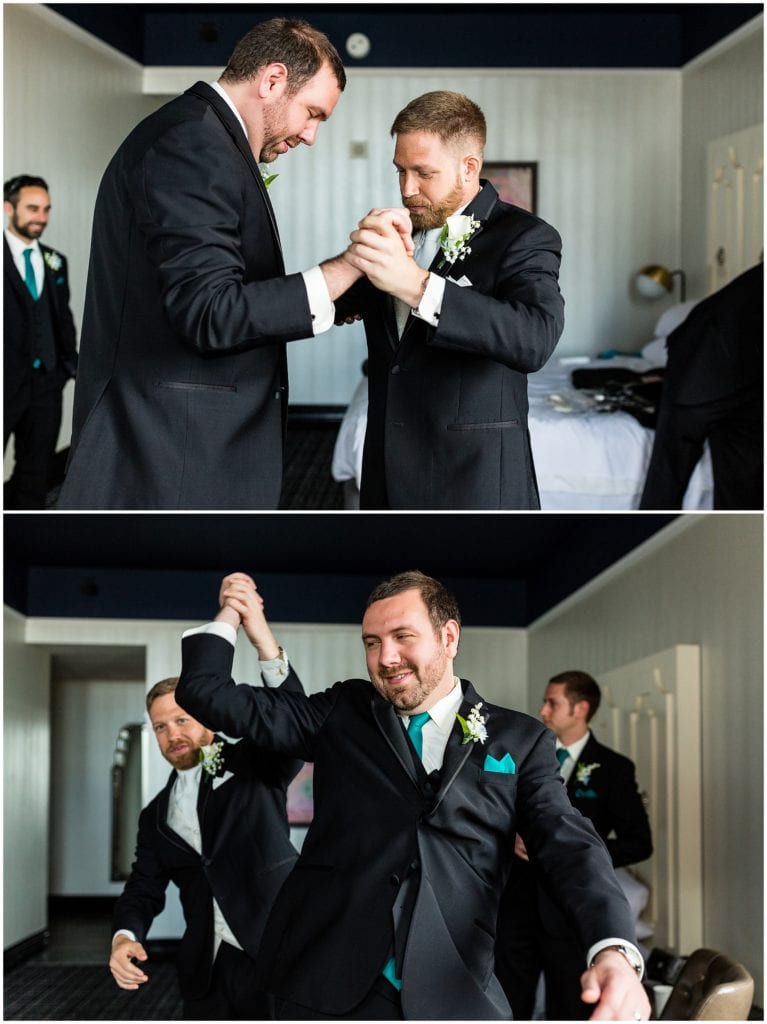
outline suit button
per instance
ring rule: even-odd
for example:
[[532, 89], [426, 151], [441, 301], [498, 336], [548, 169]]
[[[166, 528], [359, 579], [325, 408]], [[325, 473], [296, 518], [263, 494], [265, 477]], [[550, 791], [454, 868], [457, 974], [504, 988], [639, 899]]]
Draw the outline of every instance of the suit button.
[[402, 371], [399, 365], [392, 366], [391, 373], [394, 375], [398, 374]]
[[411, 862], [410, 867], [410, 871], [415, 871], [419, 870], [420, 866], [420, 861], [416, 859]]
[[392, 886], [397, 887], [400, 885], [400, 877], [396, 874], [390, 874], [389, 881]]
[[206, 867], [210, 866], [212, 862], [211, 858], [207, 858], [202, 858], [202, 864], [205, 868]]

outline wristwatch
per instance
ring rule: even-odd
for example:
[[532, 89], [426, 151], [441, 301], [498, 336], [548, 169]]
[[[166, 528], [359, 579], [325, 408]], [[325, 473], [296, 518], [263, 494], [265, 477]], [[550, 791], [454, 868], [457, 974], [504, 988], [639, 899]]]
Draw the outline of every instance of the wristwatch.
[[635, 949], [622, 945], [615, 944], [603, 947], [596, 953], [588, 967], [593, 967], [597, 957], [603, 952], [607, 950], [614, 950], [621, 953], [635, 971], [640, 979], [644, 972], [644, 965], [641, 956]]

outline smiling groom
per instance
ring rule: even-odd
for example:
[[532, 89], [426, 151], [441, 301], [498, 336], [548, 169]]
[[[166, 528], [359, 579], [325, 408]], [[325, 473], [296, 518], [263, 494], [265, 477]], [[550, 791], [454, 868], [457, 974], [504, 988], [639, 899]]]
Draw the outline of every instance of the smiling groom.
[[273, 995], [276, 1019], [508, 1019], [510, 1007], [493, 972], [493, 949], [498, 903], [513, 856], [515, 831], [522, 828], [553, 895], [577, 929], [584, 951], [583, 999], [596, 1006], [594, 1018], [636, 1020], [648, 1017], [649, 1007], [638, 974], [619, 947], [634, 951], [632, 918], [603, 845], [589, 823], [570, 806], [559, 776], [552, 733], [531, 717], [488, 703], [469, 681], [456, 678], [452, 672], [460, 637], [460, 613], [454, 597], [436, 579], [410, 571], [379, 584], [369, 596], [361, 627], [369, 680], [351, 679], [309, 696], [236, 684], [231, 676], [236, 630], [241, 623], [248, 635], [261, 628], [263, 605], [253, 585], [239, 576], [225, 579], [217, 621], [183, 638], [183, 666], [177, 701], [208, 728], [248, 738], [264, 749], [314, 762], [315, 812], [297, 864], [280, 891], [266, 926], [257, 964], [257, 982]]
[[390, 131], [396, 140], [394, 157], [402, 198], [417, 233], [415, 259], [405, 252], [389, 211], [373, 211], [353, 234], [348, 259], [367, 276], [336, 302], [337, 322], [362, 313], [367, 334], [369, 403], [361, 482], [362, 509], [538, 509], [539, 500], [528, 430], [527, 374], [544, 366], [563, 330], [563, 300], [558, 286], [561, 240], [554, 228], [522, 209], [501, 201], [493, 185], [480, 177], [486, 134], [485, 116], [475, 102], [456, 92], [436, 91], [415, 98], [396, 117]]

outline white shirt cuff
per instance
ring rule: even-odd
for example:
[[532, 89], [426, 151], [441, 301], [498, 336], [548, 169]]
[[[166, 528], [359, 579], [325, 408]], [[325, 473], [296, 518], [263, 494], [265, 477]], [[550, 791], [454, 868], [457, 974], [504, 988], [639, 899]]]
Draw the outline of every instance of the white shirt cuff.
[[426, 287], [417, 308], [412, 310], [413, 315], [435, 327], [438, 326], [446, 283], [445, 279], [434, 273], [430, 273], [428, 278]]
[[641, 981], [644, 976], [644, 959], [636, 946], [632, 943], [624, 939], [614, 937], [599, 941], [590, 948], [587, 954], [586, 962], [588, 967], [593, 961], [599, 952], [608, 947], [615, 946], [622, 946], [634, 952], [637, 958], [637, 963], [641, 963], [642, 967], [642, 972], [639, 976]]
[[288, 657], [284, 650], [280, 648], [280, 654], [277, 658], [266, 661], [259, 661], [259, 665], [263, 680], [267, 687], [279, 687], [285, 680], [289, 671]]
[[193, 635], [207, 633], [216, 635], [229, 642], [233, 647], [236, 646], [237, 632], [230, 624], [222, 621], [213, 621], [202, 626], [189, 629], [182, 634], [182, 640]]
[[134, 933], [127, 929], [119, 929], [114, 933], [112, 941], [119, 935], [124, 935], [128, 937], [132, 941], [136, 941], [136, 937]]
[[330, 297], [324, 275], [321, 268], [317, 266], [301, 273], [306, 287], [309, 305], [312, 316], [312, 329], [315, 336], [324, 332], [333, 326], [335, 318], [335, 306]]

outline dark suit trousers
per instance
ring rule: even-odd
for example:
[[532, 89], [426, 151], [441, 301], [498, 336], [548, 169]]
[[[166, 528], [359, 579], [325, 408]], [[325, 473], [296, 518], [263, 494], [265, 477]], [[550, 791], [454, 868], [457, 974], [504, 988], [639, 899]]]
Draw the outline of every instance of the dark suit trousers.
[[217, 953], [212, 972], [210, 988], [204, 997], [184, 1000], [183, 1015], [185, 1020], [265, 1020], [270, 1018], [268, 999], [266, 995], [254, 986], [255, 966], [253, 960], [243, 951], [223, 941]]
[[274, 1020], [403, 1020], [403, 1016], [399, 993], [382, 975], [376, 981], [368, 994], [359, 1005], [346, 1014], [326, 1014], [287, 1000], [274, 999]]
[[13, 474], [5, 488], [5, 509], [45, 509], [50, 468], [61, 423], [63, 375], [59, 369], [48, 372], [41, 369], [32, 371], [30, 398], [24, 408], [16, 410], [5, 409], [4, 438], [4, 450], [13, 433], [15, 458]]
[[763, 508], [763, 434], [761, 394], [754, 390], [739, 393], [699, 405], [683, 405], [668, 401], [661, 404], [651, 459], [639, 509], [680, 509], [689, 480], [708, 440], [711, 453], [714, 484], [714, 509], [746, 510]]
[[542, 970], [545, 978], [546, 1020], [588, 1020], [594, 1008], [580, 1000], [580, 977], [585, 969], [585, 953], [572, 934], [553, 934], [543, 926], [538, 908], [539, 890], [537, 884], [520, 884], [504, 893], [497, 924], [495, 972], [510, 1003], [514, 1020], [532, 1020], [537, 986]]

